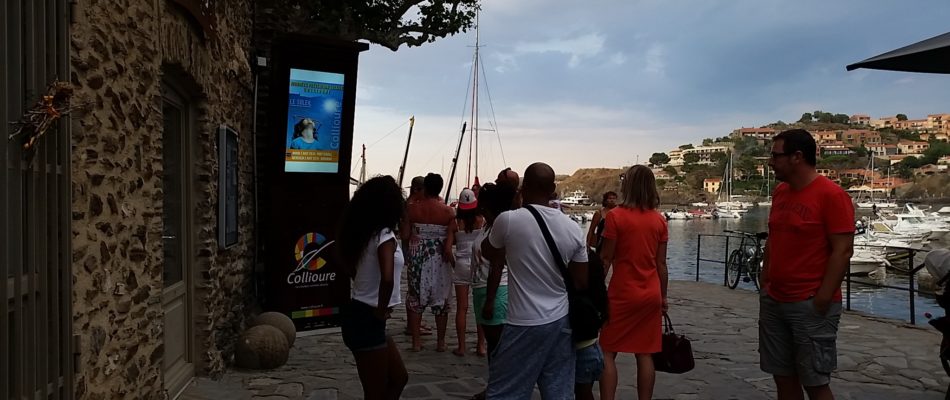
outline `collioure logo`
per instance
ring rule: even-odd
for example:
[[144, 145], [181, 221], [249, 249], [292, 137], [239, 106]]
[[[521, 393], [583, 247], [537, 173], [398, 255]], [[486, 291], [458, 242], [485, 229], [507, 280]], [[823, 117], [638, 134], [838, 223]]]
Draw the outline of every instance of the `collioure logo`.
[[298, 240], [295, 246], [295, 258], [298, 263], [294, 270], [287, 276], [287, 283], [293, 285], [309, 285], [332, 282], [336, 277], [336, 272], [317, 272], [327, 265], [327, 260], [320, 255], [336, 241], [327, 241], [326, 237], [316, 232], [312, 232], [304, 235]]

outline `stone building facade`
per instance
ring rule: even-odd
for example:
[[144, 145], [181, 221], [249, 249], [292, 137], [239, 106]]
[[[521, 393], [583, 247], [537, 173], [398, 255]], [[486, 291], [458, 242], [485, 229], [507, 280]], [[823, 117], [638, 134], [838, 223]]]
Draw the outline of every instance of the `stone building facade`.
[[[250, 289], [254, 261], [253, 172], [253, 77], [250, 63], [253, 13], [251, 2], [240, 0], [83, 0], [75, 3], [70, 44], [71, 82], [76, 86], [76, 98], [89, 103], [88, 110], [72, 117], [72, 221], [73, 335], [80, 338], [75, 349], [78, 367], [73, 378], [76, 398], [101, 399], [125, 398], [148, 399], [171, 398], [192, 375], [221, 375], [232, 356], [234, 343], [250, 306], [254, 304]], [[218, 247], [218, 126], [226, 125], [238, 133], [239, 164], [238, 185], [238, 243], [224, 250]], [[169, 261], [172, 239], [181, 250], [175, 258], [180, 267], [179, 292], [169, 294]], [[180, 209], [181, 236], [171, 235], [165, 228], [171, 204]], [[169, 203], [167, 175], [181, 176], [179, 203]], [[181, 143], [175, 144], [167, 140], [170, 126], [181, 127]], [[182, 321], [171, 333], [168, 320], [172, 307]], [[180, 106], [185, 113], [174, 117], [167, 111]], [[168, 359], [171, 352], [182, 353], [177, 363]]]

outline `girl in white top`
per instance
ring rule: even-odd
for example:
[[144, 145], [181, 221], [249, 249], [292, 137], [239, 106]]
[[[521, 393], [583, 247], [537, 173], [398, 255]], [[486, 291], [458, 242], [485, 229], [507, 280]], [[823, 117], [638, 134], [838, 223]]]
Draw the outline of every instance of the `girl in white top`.
[[448, 228], [448, 234], [446, 248], [450, 253], [447, 258], [453, 265], [453, 282], [457, 300], [456, 317], [455, 321], [458, 344], [453, 354], [460, 357], [466, 355], [466, 327], [469, 295], [471, 282], [472, 244], [482, 230], [483, 221], [478, 212], [476, 194], [471, 190], [465, 187], [460, 193], [455, 218]]
[[403, 215], [404, 202], [401, 189], [390, 175], [369, 179], [356, 191], [345, 212], [338, 241], [341, 260], [352, 280], [352, 301], [343, 308], [341, 315], [341, 329], [344, 342], [354, 355], [365, 399], [398, 399], [408, 380], [408, 375], [398, 349], [391, 338], [386, 335], [386, 320], [390, 317], [393, 307], [401, 303], [399, 280], [404, 258], [394, 231], [399, 225]]

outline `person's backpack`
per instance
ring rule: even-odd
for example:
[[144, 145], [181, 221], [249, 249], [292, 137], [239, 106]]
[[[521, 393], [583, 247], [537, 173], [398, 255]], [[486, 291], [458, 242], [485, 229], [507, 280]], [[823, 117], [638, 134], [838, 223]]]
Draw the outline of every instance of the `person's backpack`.
[[569, 318], [572, 331], [572, 338], [574, 342], [580, 342], [595, 339], [599, 336], [599, 331], [607, 319], [607, 292], [603, 265], [596, 253], [589, 251], [588, 274], [588, 288], [584, 290], [575, 289], [565, 261], [561, 256], [556, 244], [546, 224], [538, 211], [529, 205], [525, 205], [537, 221], [554, 259], [561, 273], [567, 287], [569, 304]]
[[[592, 302], [598, 312], [597, 327], [598, 332], [608, 318], [608, 300], [605, 269], [603, 263], [598, 252], [594, 251], [588, 251], [588, 288], [586, 291], [586, 295]], [[593, 336], [588, 339], [592, 339], [597, 336]]]

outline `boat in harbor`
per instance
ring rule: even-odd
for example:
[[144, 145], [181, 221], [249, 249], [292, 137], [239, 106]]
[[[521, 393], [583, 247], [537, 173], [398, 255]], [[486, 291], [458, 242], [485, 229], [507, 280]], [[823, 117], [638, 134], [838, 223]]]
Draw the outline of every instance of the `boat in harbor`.
[[[479, 173], [484, 170], [486, 164], [492, 167], [508, 165], [495, 119], [494, 108], [492, 104], [491, 92], [488, 88], [485, 68], [481, 55], [479, 16], [476, 11], [475, 18], [475, 44], [469, 84], [465, 97], [463, 109], [470, 107], [470, 116], [468, 120], [461, 123], [461, 130], [452, 162], [451, 170], [445, 190], [447, 200], [459, 190], [453, 187], [457, 180], [461, 181], [460, 187], [471, 188], [481, 185]], [[492, 110], [487, 119], [488, 126], [480, 125], [480, 119], [484, 112], [480, 106], [483, 101], [482, 94], [487, 94], [488, 109]], [[492, 144], [493, 140], [480, 141], [480, 136], [486, 133], [495, 136], [497, 140], [498, 148], [494, 149]], [[463, 171], [459, 171], [460, 167], [461, 156], [467, 153], [467, 164]], [[500, 165], [491, 156], [495, 154], [501, 155]]]
[[853, 255], [850, 260], [849, 275], [862, 276], [866, 275], [878, 279], [883, 279], [886, 275], [886, 269], [891, 267], [891, 264], [887, 257], [886, 249], [882, 247], [873, 247], [866, 245], [855, 245]]
[[747, 212], [749, 208], [753, 207], [753, 203], [738, 201], [734, 199], [739, 196], [733, 196], [732, 191], [733, 169], [732, 159], [732, 154], [730, 151], [730, 157], [724, 173], [723, 183], [719, 190], [718, 198], [715, 204], [714, 217], [721, 218], [741, 218], [741, 214]]
[[568, 196], [563, 198], [561, 201], [562, 204], [573, 206], [579, 205], [584, 206], [592, 205], [593, 203], [589, 196], [582, 190], [575, 190]]
[[741, 213], [737, 210], [733, 210], [725, 208], [717, 208], [712, 211], [713, 218], [726, 219], [737, 219], [741, 218]]
[[695, 210], [689, 211], [690, 219], [712, 219], [713, 217], [711, 212], [704, 209], [693, 209]]
[[688, 220], [693, 218], [690, 212], [683, 210], [674, 209], [674, 210], [663, 212], [664, 216], [669, 220]]
[[[875, 157], [871, 156], [869, 161], [868, 174], [865, 174], [865, 185], [862, 185], [870, 195], [868, 201], [860, 201], [856, 203], [856, 207], [863, 209], [892, 209], [898, 207], [897, 203], [886, 198], [876, 200], [874, 196], [875, 192], [874, 183], [874, 161]], [[887, 180], [890, 181], [890, 172], [888, 168]], [[870, 174], [870, 179], [867, 178]]]
[[772, 207], [772, 196], [771, 179], [772, 171], [766, 163], [764, 169], [766, 176], [765, 188], [764, 191], [766, 196], [766, 200], [756, 202], [756, 206], [763, 207]]

